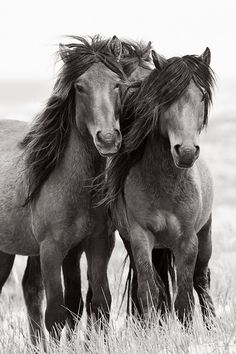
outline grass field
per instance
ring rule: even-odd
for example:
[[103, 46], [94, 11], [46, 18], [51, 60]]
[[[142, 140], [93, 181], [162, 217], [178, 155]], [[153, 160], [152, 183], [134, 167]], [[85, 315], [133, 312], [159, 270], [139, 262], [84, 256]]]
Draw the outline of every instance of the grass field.
[[[141, 329], [138, 324], [130, 321], [125, 324], [124, 307], [118, 316], [118, 310], [124, 285], [124, 277], [119, 287], [122, 268], [122, 264], [125, 254], [123, 247], [118, 237], [115, 249], [112, 256], [109, 267], [109, 278], [113, 301], [112, 306], [112, 318], [107, 341], [105, 344], [102, 336], [94, 332], [90, 341], [85, 348], [84, 344], [86, 320], [85, 316], [80, 322], [71, 342], [67, 342], [64, 336], [59, 347], [52, 343], [48, 346], [50, 353], [123, 353], [203, 353], [236, 353], [236, 137], [236, 106], [234, 102], [235, 92], [235, 85], [227, 84], [220, 94], [214, 110], [211, 116], [207, 133], [202, 136], [201, 153], [209, 163], [215, 182], [215, 196], [213, 220], [213, 253], [210, 265], [212, 273], [212, 293], [216, 308], [217, 316], [214, 329], [207, 331], [203, 326], [198, 305], [195, 311], [193, 330], [185, 333], [175, 318], [171, 318], [161, 328], [157, 325], [158, 321], [147, 330]], [[30, 344], [28, 333], [26, 314], [21, 287], [21, 280], [25, 264], [25, 258], [18, 256], [14, 269], [14, 274], [4, 287], [0, 300], [0, 353], [33, 353], [33, 349]], [[82, 258], [83, 294], [85, 295], [87, 286], [86, 277], [86, 262]], [[0, 113], [2, 118], [7, 117], [7, 103]], [[20, 114], [21, 119], [25, 109], [21, 107]], [[32, 110], [29, 107], [29, 111], [25, 110], [26, 116]], [[13, 118], [10, 113], [8, 118]]]

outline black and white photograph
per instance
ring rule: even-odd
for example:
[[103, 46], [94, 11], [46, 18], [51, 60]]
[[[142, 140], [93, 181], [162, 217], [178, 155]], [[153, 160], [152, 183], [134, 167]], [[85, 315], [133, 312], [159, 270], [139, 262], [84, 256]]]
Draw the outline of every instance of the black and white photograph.
[[234, 0], [219, 1], [207, 0], [134, 1], [28, 0], [2, 0], [0, 4], [0, 333], [0, 354], [38, 353], [61, 354], [236, 354], [236, 20], [236, 4]]

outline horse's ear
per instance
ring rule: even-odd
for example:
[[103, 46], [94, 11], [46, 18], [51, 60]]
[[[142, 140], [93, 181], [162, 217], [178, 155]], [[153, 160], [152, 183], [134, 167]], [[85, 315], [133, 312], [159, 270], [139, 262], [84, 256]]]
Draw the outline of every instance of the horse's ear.
[[118, 62], [119, 62], [122, 54], [122, 44], [120, 40], [114, 35], [110, 41], [109, 44], [111, 53], [114, 55], [117, 61]]
[[149, 41], [143, 53], [143, 57], [144, 59], [148, 59], [150, 56], [152, 47], [152, 43], [153, 42]]
[[162, 56], [158, 54], [157, 54], [155, 50], [153, 50], [151, 51], [153, 62], [156, 68], [157, 69], [161, 70], [166, 62], [166, 59]]
[[200, 57], [202, 60], [204, 62], [208, 65], [210, 65], [211, 59], [211, 53], [209, 48], [207, 47]]
[[59, 54], [64, 63], [66, 63], [68, 60], [71, 49], [66, 45], [60, 43], [59, 46]]
[[132, 54], [132, 50], [131, 46], [128, 46], [124, 41], [122, 44], [122, 55], [124, 56], [128, 56]]

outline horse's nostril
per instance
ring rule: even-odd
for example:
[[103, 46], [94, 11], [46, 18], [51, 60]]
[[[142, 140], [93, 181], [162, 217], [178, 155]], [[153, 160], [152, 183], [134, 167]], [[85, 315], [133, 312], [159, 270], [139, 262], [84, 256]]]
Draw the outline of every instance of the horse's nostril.
[[98, 142], [101, 143], [102, 143], [103, 139], [102, 138], [102, 132], [100, 131], [98, 131], [96, 135], [97, 139]]
[[198, 155], [199, 155], [200, 151], [200, 147], [197, 145], [196, 144], [195, 149], [196, 149], [195, 154]]
[[176, 144], [174, 147], [176, 154], [179, 155], [180, 153], [180, 144]]
[[120, 130], [116, 129], [115, 128], [116, 137], [119, 142], [121, 142], [122, 138], [122, 136]]

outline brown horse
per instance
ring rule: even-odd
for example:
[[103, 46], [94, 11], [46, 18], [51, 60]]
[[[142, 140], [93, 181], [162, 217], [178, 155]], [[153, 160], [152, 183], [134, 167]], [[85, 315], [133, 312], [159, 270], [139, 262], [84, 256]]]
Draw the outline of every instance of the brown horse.
[[[91, 181], [105, 169], [106, 158], [117, 152], [121, 143], [121, 135], [119, 125], [119, 85], [126, 78], [119, 62], [122, 47], [119, 39], [103, 40], [96, 35], [89, 41], [80, 37], [74, 37], [76, 42], [59, 48], [64, 64], [53, 91], [43, 112], [39, 114], [31, 128], [24, 122], [1, 121], [0, 125], [0, 161], [1, 165], [0, 186], [0, 237], [1, 289], [9, 274], [16, 254], [30, 255], [23, 281], [24, 292], [28, 314], [31, 320], [31, 336], [35, 344], [43, 329], [41, 307], [44, 284], [46, 292], [47, 305], [45, 316], [46, 327], [53, 336], [60, 336], [60, 331], [65, 322], [67, 315], [66, 307], [71, 308], [75, 294], [73, 287], [81, 281], [76, 263], [71, 262], [70, 255], [75, 260], [75, 247], [91, 235], [97, 245], [105, 244], [105, 254], [92, 260], [89, 268], [90, 284], [93, 291], [93, 310], [97, 313], [98, 307], [108, 314], [111, 300], [106, 271], [110, 250], [107, 244], [111, 232], [105, 209], [101, 207], [96, 209], [93, 204], [94, 196]], [[61, 280], [61, 268], [62, 264], [66, 289], [64, 298]]]
[[212, 95], [211, 91], [214, 81], [213, 73], [210, 68], [210, 51], [208, 47], [201, 56], [188, 55], [183, 57], [177, 57], [166, 60], [153, 54], [154, 63], [156, 67], [135, 92], [125, 100], [122, 121], [123, 145], [118, 155], [112, 158], [108, 169], [106, 201], [110, 204], [111, 213], [120, 233], [130, 242], [138, 281], [137, 295], [144, 317], [148, 316], [151, 303], [155, 310], [159, 309], [166, 297], [164, 284], [158, 273], [154, 271], [152, 255], [155, 248], [168, 248], [173, 253], [177, 272], [177, 292], [175, 307], [180, 320], [185, 323], [191, 318], [194, 303], [193, 290], [194, 285], [199, 298], [204, 320], [210, 313], [214, 316], [214, 307], [209, 293], [210, 281], [208, 263], [211, 256], [211, 219], [213, 194], [212, 181], [208, 168], [202, 159], [198, 159], [200, 150], [198, 139], [202, 129], [207, 123], [209, 105]]

